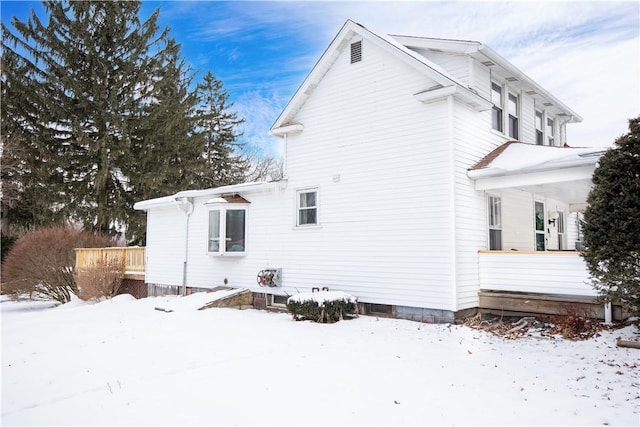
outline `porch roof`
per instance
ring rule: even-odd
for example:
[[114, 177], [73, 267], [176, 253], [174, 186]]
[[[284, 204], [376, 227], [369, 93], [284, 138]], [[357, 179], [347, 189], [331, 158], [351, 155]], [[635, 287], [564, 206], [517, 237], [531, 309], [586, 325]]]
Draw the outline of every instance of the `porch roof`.
[[543, 196], [565, 201], [571, 205], [572, 210], [580, 210], [584, 208], [587, 196], [592, 186], [591, 178], [600, 157], [607, 149], [600, 147], [577, 148], [565, 146], [561, 147], [543, 146], [528, 144], [512, 141], [504, 144], [494, 150], [469, 169], [467, 174], [470, 179], [474, 180], [476, 190], [489, 190], [507, 188], [514, 188]]

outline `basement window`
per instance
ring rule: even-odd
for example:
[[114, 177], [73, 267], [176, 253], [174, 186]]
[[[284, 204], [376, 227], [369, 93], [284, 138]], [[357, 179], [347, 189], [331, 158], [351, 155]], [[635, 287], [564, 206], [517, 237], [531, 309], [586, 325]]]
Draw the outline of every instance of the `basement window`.
[[350, 60], [351, 64], [362, 61], [362, 41], [358, 41], [353, 43], [350, 45]]
[[270, 301], [270, 305], [273, 306], [286, 307], [286, 306], [289, 296], [285, 295], [277, 295], [273, 294], [275, 295], [271, 295]]

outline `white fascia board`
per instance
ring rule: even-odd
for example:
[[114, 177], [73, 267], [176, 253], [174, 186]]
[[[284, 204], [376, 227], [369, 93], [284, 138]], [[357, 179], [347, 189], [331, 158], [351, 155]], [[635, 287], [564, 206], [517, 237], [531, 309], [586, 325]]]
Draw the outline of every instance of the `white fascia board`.
[[306, 100], [337, 58], [342, 49], [347, 45], [346, 41], [365, 29], [351, 20], [347, 20], [312, 68], [275, 121], [271, 128], [272, 132], [277, 129], [285, 126], [286, 123], [293, 119], [294, 114]]
[[[475, 190], [489, 190], [537, 185], [558, 183], [563, 182], [577, 181], [591, 178], [595, 169], [595, 165], [584, 166], [544, 171], [526, 172], [528, 173], [516, 172], [502, 174], [504, 175], [475, 178]], [[473, 179], [470, 173], [475, 171], [468, 171], [469, 177]]]
[[463, 54], [469, 54], [477, 51], [482, 44], [476, 41], [471, 41], [447, 39], [430, 38], [415, 36], [391, 35], [396, 40], [403, 45], [418, 48], [423, 48], [450, 53]]
[[148, 210], [153, 207], [168, 206], [176, 204], [178, 199], [185, 198], [191, 198], [238, 193], [245, 193], [265, 191], [275, 188], [276, 182], [257, 181], [259, 182], [254, 182], [238, 184], [200, 190], [189, 190], [178, 192], [173, 195], [136, 202], [133, 206], [135, 210]]

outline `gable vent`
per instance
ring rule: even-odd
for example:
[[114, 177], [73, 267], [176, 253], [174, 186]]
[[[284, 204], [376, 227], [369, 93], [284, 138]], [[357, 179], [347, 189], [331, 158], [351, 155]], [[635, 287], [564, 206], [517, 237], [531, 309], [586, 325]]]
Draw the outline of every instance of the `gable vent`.
[[362, 61], [362, 41], [358, 41], [353, 43], [349, 46], [351, 47], [350, 51], [351, 55], [350, 60], [351, 64]]

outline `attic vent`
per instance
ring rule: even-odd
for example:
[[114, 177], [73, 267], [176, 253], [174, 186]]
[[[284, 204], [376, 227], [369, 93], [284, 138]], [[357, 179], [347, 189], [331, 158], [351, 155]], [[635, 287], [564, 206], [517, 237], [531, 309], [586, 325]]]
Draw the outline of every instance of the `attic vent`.
[[513, 77], [507, 77], [504, 79], [510, 82], [514, 82], [518, 80], [517, 78]]
[[351, 55], [350, 60], [352, 64], [358, 62], [362, 61], [362, 41], [358, 41], [353, 43], [350, 45], [350, 51]]
[[547, 107], [553, 106], [553, 104], [548, 102], [543, 103], [543, 105]]
[[496, 64], [491, 61], [482, 61], [484, 62], [480, 62], [484, 65], [488, 67], [494, 66]]
[[537, 94], [537, 92], [533, 90], [530, 90], [524, 93], [528, 94], [526, 95], [532, 96]]

